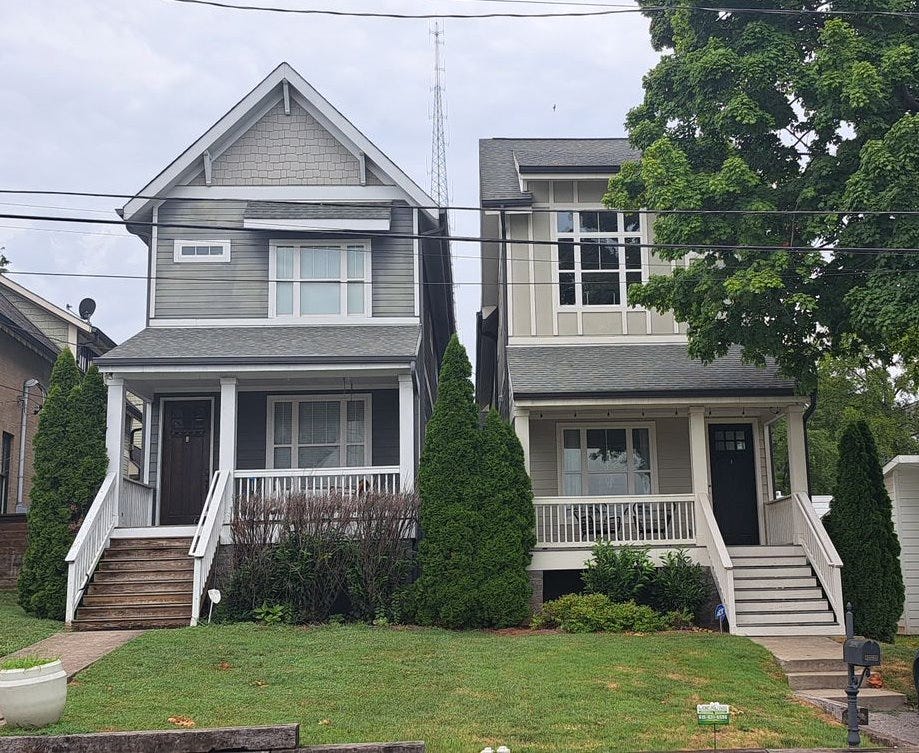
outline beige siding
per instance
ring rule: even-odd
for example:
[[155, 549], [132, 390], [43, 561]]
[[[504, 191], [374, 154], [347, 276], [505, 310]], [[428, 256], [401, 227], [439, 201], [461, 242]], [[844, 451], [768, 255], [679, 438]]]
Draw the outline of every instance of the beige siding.
[[656, 419], [657, 460], [659, 483], [659, 494], [670, 494], [691, 493], [692, 489], [689, 424], [688, 418]]
[[885, 480], [893, 502], [894, 525], [900, 541], [901, 551], [900, 559], [906, 593], [903, 621], [906, 632], [910, 634], [919, 634], [919, 464], [899, 464], [886, 476]]
[[[511, 266], [510, 281], [510, 295], [512, 302], [513, 321], [511, 334], [517, 336], [531, 335], [531, 297], [529, 251], [529, 243], [512, 243], [507, 246]], [[515, 239], [529, 239], [529, 215], [508, 215], [509, 237]]]
[[[534, 278], [536, 283], [534, 292], [536, 304], [536, 334], [540, 336], [553, 336], [553, 325], [554, 293], [552, 283], [553, 279], [552, 246], [545, 244], [534, 244], [533, 248], [534, 260]], [[551, 217], [548, 213], [540, 212], [533, 215], [533, 237], [539, 239], [550, 239], [550, 221]]]

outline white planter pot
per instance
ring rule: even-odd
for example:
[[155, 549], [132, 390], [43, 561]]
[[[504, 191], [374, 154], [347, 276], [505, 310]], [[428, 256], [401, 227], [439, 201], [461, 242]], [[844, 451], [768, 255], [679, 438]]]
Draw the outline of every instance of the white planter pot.
[[30, 727], [42, 727], [56, 722], [60, 719], [65, 705], [67, 689], [67, 677], [59, 659], [33, 668], [0, 670], [0, 712], [9, 726]]

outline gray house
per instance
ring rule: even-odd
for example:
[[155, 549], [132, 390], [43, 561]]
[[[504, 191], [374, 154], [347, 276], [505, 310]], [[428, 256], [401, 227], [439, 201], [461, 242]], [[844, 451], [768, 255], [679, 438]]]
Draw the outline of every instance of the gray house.
[[[131, 231], [149, 248], [146, 328], [97, 362], [108, 382], [110, 471], [70, 551], [67, 620], [80, 628], [194, 624], [235, 496], [297, 490], [412, 490], [423, 430], [436, 397], [439, 359], [455, 327], [446, 216], [418, 186], [292, 68], [284, 62], [119, 210]], [[144, 482], [128, 481], [120, 462], [125, 393], [140, 397], [146, 409]]]
[[[808, 402], [772, 367], [760, 369], [744, 364], [736, 351], [707, 366], [687, 356], [687, 326], [671, 316], [629, 305], [629, 286], [654, 274], [670, 274], [674, 266], [653, 253], [650, 215], [612, 210], [601, 203], [609, 178], [623, 162], [639, 157], [625, 139], [488, 139], [480, 141], [481, 236], [490, 240], [482, 244], [482, 303], [477, 332], [477, 393], [482, 406], [494, 406], [512, 420], [522, 444], [535, 495], [538, 538], [530, 566], [537, 601], [575, 589], [592, 546], [599, 540], [649, 547], [656, 555], [675, 548], [686, 548], [696, 560], [711, 568], [732, 631], [750, 635], [842, 634], [840, 559], [809, 501], [804, 446], [804, 417]], [[787, 422], [791, 488], [780, 494], [773, 484], [770, 429], [779, 419]]]

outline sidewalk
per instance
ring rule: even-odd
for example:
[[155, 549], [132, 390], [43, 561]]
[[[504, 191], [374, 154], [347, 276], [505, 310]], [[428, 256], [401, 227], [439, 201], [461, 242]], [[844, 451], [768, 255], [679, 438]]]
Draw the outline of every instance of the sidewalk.
[[62, 632], [15, 652], [4, 658], [19, 658], [29, 656], [35, 656], [51, 658], [60, 658], [69, 680], [77, 673], [144, 632], [143, 630], [122, 630], [118, 631]]

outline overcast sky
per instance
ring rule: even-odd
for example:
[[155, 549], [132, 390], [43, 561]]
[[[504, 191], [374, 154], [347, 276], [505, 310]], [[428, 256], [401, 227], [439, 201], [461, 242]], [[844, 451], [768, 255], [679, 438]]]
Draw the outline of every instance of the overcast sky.
[[[124, 193], [139, 190], [283, 60], [290, 63], [366, 135], [425, 189], [429, 189], [433, 52], [428, 21], [316, 17], [224, 10], [159, 0], [4, 0], [0, 6], [0, 187]], [[448, 160], [453, 205], [478, 204], [477, 139], [484, 137], [602, 137], [623, 136], [626, 111], [642, 100], [641, 78], [657, 59], [648, 41], [648, 22], [637, 13], [588, 19], [450, 20], [445, 22], [446, 91], [450, 138]], [[56, 225], [0, 219], [0, 243], [14, 270], [144, 275], [147, 248], [119, 227]], [[59, 305], [75, 305], [87, 295], [99, 302], [93, 322], [120, 342], [144, 326], [144, 281], [22, 275], [14, 278]], [[469, 0], [278, 0], [262, 4], [419, 12], [431, 9], [459, 12], [563, 10], [551, 5], [527, 6]], [[461, 338], [473, 357], [475, 314], [479, 304], [477, 244], [453, 243], [457, 314]], [[62, 214], [61, 208], [77, 208], [81, 215], [113, 219], [120, 201], [0, 195], [0, 213]], [[453, 213], [454, 233], [477, 235], [477, 214]]]

